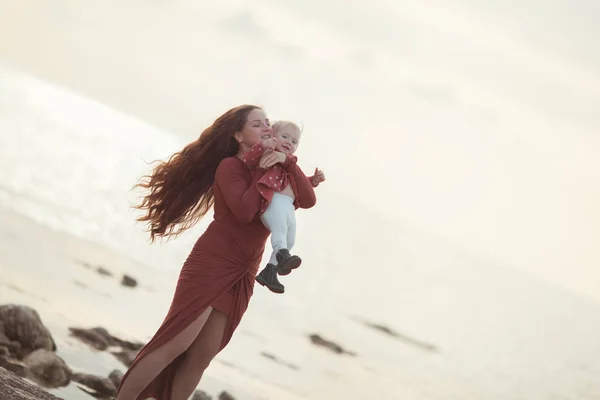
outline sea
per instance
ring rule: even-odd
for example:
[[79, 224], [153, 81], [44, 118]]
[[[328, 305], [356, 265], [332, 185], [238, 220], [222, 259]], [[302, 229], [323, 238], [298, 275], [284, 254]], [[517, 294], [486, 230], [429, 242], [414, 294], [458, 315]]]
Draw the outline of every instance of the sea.
[[[453, 245], [435, 235], [359, 206], [352, 198], [330, 190], [319, 195], [318, 208], [298, 212], [299, 228], [296, 251], [304, 259], [303, 267], [285, 279], [286, 293], [280, 297], [257, 285], [250, 307], [230, 345], [220, 354], [210, 380], [225, 383], [241, 399], [289, 399], [508, 400], [600, 400], [600, 305], [515, 269], [481, 257]], [[52, 83], [6, 66], [0, 66], [0, 207], [19, 213], [54, 231], [80, 238], [116, 252], [143, 266], [142, 281], [148, 276], [165, 276], [164, 286], [157, 288], [165, 307], [150, 308], [141, 299], [114, 306], [141, 310], [130, 317], [141, 339], [150, 338], [164, 314], [182, 263], [210, 217], [175, 240], [150, 245], [144, 226], [134, 220], [140, 214], [132, 208], [141, 194], [132, 188], [141, 176], [150, 171], [152, 160], [164, 159], [187, 143], [179, 136]], [[313, 344], [308, 337], [314, 333], [347, 349], [351, 354], [339, 354]]]

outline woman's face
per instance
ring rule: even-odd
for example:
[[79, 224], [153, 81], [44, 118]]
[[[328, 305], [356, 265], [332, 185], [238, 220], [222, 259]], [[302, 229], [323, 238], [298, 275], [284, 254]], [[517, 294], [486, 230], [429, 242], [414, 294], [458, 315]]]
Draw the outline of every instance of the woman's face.
[[235, 138], [240, 144], [243, 151], [247, 151], [249, 148], [258, 143], [263, 139], [271, 138], [272, 132], [271, 124], [264, 111], [260, 109], [254, 109], [248, 114], [246, 122], [241, 131], [235, 134]]

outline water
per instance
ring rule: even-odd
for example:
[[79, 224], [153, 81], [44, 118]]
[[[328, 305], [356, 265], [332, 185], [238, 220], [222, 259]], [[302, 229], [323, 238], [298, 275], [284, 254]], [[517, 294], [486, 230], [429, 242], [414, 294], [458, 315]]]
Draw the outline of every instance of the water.
[[[210, 378], [245, 393], [246, 398], [297, 399], [369, 399], [376, 398], [425, 400], [514, 399], [543, 400], [600, 399], [600, 311], [598, 305], [507, 268], [456, 249], [432, 235], [372, 214], [331, 192], [319, 193], [319, 207], [299, 215], [298, 251], [307, 263], [285, 282], [288, 295], [277, 297], [259, 287], [238, 334], [213, 366]], [[184, 144], [179, 138], [95, 102], [4, 67], [0, 71], [0, 206], [17, 211], [47, 226], [111, 248], [148, 266], [148, 275], [161, 270], [174, 280], [190, 246], [208, 222], [203, 222], [177, 240], [151, 247], [130, 206], [137, 197], [130, 189], [149, 168], [145, 161], [166, 157]], [[310, 345], [305, 335], [316, 332], [357, 353], [356, 357], [335, 355]], [[438, 351], [430, 351], [371, 329], [358, 321], [362, 319], [386, 325], [414, 339], [435, 345]], [[149, 336], [163, 314], [146, 309], [150, 316], [132, 316]], [[264, 350], [299, 368], [286, 368], [260, 355]], [[172, 286], [165, 285], [158, 298], [166, 302]], [[145, 307], [132, 298], [131, 308]]]

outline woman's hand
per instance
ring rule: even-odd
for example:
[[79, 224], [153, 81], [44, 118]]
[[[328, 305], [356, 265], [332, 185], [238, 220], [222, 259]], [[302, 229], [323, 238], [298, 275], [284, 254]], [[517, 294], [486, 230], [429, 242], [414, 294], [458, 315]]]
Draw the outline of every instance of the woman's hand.
[[284, 163], [286, 160], [286, 154], [281, 152], [276, 151], [272, 151], [263, 155], [258, 164], [259, 168], [267, 169], [274, 165], [278, 163]]

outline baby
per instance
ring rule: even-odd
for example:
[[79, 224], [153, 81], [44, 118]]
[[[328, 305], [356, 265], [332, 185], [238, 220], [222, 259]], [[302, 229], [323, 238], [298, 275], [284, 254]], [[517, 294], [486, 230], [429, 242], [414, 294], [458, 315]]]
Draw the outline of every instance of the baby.
[[[299, 256], [289, 254], [295, 242], [296, 229], [295, 210], [298, 206], [295, 202], [296, 196], [294, 188], [295, 182], [289, 178], [285, 169], [280, 163], [268, 168], [257, 184], [263, 200], [259, 211], [262, 223], [271, 231], [272, 254], [266, 267], [258, 274], [256, 279], [258, 283], [269, 288], [274, 293], [284, 293], [285, 287], [278, 281], [277, 275], [287, 275], [294, 269], [298, 268], [302, 262]], [[291, 155], [295, 153], [299, 144], [301, 134], [301, 130], [295, 123], [287, 121], [278, 121], [273, 124], [273, 138], [267, 137], [244, 154], [242, 159], [250, 167], [256, 167], [263, 154], [272, 151], [276, 151]], [[325, 174], [317, 168], [313, 176], [308, 178], [313, 187], [317, 187], [321, 182], [325, 181]]]

